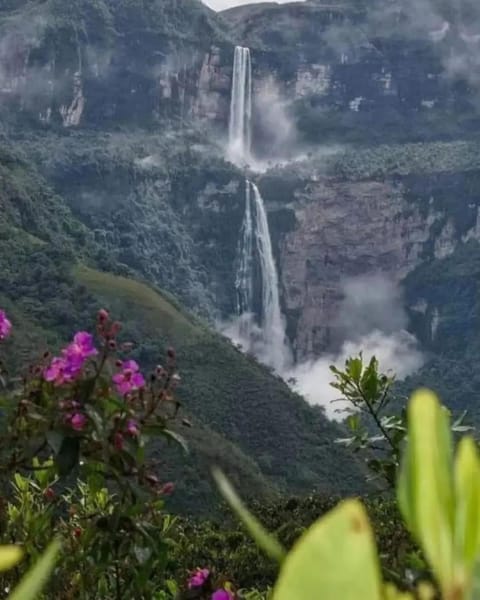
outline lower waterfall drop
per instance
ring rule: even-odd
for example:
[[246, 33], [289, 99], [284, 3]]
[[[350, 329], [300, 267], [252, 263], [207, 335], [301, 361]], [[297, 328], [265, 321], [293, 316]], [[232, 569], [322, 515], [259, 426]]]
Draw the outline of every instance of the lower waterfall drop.
[[[255, 354], [260, 360], [273, 368], [279, 373], [283, 373], [292, 361], [285, 331], [285, 324], [281, 312], [278, 275], [275, 263], [267, 215], [262, 197], [256, 185], [246, 179], [245, 211], [238, 250], [238, 265], [236, 278], [238, 328], [238, 336], [247, 350]], [[255, 259], [258, 259], [261, 296], [261, 308], [260, 315], [256, 324], [254, 305], [255, 275]]]

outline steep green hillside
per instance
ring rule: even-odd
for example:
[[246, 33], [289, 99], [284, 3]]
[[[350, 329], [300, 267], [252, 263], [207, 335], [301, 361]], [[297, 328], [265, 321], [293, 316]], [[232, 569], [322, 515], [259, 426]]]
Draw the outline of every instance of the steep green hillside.
[[195, 420], [193, 430], [185, 430], [192, 443], [192, 455], [185, 465], [173, 455], [165, 454], [165, 469], [161, 476], [180, 480], [179, 504], [186, 509], [205, 509], [211, 502], [208, 467], [212, 461], [222, 464], [247, 495], [269, 495], [278, 490], [306, 491], [315, 488], [325, 491], [346, 492], [361, 488], [363, 479], [358, 467], [349, 454], [332, 443], [339, 431], [326, 421], [321, 411], [310, 407], [281, 381], [195, 318], [187, 314], [172, 298], [133, 278], [134, 270], [112, 264], [111, 269], [126, 272], [129, 276], [99, 271], [98, 260], [102, 253], [90, 229], [77, 221], [60, 197], [52, 192], [38, 173], [11, 149], [4, 148], [1, 158], [2, 196], [1, 265], [3, 276], [0, 283], [1, 304], [11, 312], [16, 333], [11, 343], [6, 347], [7, 359], [11, 366], [23, 364], [32, 354], [33, 344], [59, 345], [74, 329], [88, 327], [96, 310], [104, 305], [125, 324], [121, 336], [135, 344], [134, 355], [147, 370], [161, 361], [167, 346], [175, 346], [183, 380], [179, 393], [185, 412]]
[[[136, 353], [143, 364], [149, 364], [167, 343], [176, 347], [183, 381], [179, 396], [185, 407], [200, 423], [222, 433], [258, 464], [262, 472], [281, 489], [307, 490], [312, 487], [341, 493], [355, 486], [355, 478], [350, 478], [351, 457], [340, 448], [332, 444], [333, 425], [327, 423], [320, 410], [309, 407], [301, 398], [293, 394], [280, 379], [272, 375], [254, 360], [243, 355], [229, 343], [200, 323], [188, 316], [146, 285], [124, 278], [80, 267], [76, 272], [76, 278], [126, 322], [124, 336], [143, 341]], [[340, 481], [329, 466], [334, 462], [342, 474]]]

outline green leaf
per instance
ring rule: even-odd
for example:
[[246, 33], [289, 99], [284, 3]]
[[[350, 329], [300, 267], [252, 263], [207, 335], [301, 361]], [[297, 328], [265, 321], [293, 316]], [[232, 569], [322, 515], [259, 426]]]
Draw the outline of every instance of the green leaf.
[[178, 585], [175, 580], [170, 579], [166, 581], [166, 586], [170, 594], [174, 597], [176, 597], [179, 591], [179, 589]]
[[457, 452], [455, 468], [455, 491], [456, 499], [455, 522], [455, 546], [457, 562], [465, 566], [470, 574], [480, 549], [480, 467], [477, 449], [473, 438], [466, 437], [461, 440]]
[[365, 510], [358, 500], [347, 500], [315, 523], [302, 537], [284, 561], [273, 595], [274, 600], [315, 600], [378, 600], [382, 597], [380, 572], [374, 537]]
[[165, 437], [166, 437], [174, 441], [180, 445], [184, 451], [185, 453], [189, 453], [189, 448], [187, 443], [185, 439], [179, 434], [171, 430], [165, 429], [164, 428], [162, 432]]
[[452, 442], [447, 411], [442, 407], [433, 393], [427, 390], [421, 390], [414, 394], [408, 407], [408, 434], [407, 445], [398, 481], [398, 502], [407, 525], [422, 547], [426, 557], [436, 576], [443, 591], [447, 590], [453, 578], [453, 543], [454, 509], [452, 454]]
[[351, 432], [355, 432], [359, 429], [361, 422], [360, 423], [360, 418], [358, 414], [354, 414], [347, 417], [346, 421], [347, 425]]
[[348, 362], [347, 369], [348, 373], [355, 383], [359, 383], [361, 378], [363, 366], [363, 362], [361, 357], [356, 358], [351, 358]]
[[15, 566], [21, 560], [23, 556], [23, 552], [20, 546], [12, 545], [6, 546], [0, 546], [0, 572], [9, 570]]
[[245, 507], [228, 480], [220, 470], [215, 468], [212, 472], [215, 481], [221, 494], [243, 523], [256, 542], [270, 557], [279, 562], [285, 558], [286, 553], [284, 549], [275, 537], [268, 533], [261, 524]]
[[59, 541], [53, 541], [42, 556], [35, 565], [23, 578], [17, 587], [9, 597], [9, 600], [35, 600], [42, 589], [46, 581], [54, 567], [60, 547]]

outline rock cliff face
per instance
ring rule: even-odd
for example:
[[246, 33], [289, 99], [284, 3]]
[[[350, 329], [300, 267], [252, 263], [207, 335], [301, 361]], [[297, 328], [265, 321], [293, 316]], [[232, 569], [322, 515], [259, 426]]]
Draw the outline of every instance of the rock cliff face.
[[158, 2], [145, 6], [107, 0], [74, 2], [51, 0], [46, 2], [30, 2], [19, 11], [3, 9], [0, 13], [0, 81], [1, 109], [23, 114], [34, 122], [57, 123], [65, 127], [92, 126], [106, 127], [118, 123], [145, 124], [158, 122], [165, 118], [188, 118], [195, 115], [213, 120], [226, 117], [225, 108], [219, 100], [219, 93], [228, 94], [229, 82], [219, 70], [219, 48], [216, 44], [226, 44], [215, 15], [199, 3], [187, 0]]
[[[412, 193], [415, 183], [419, 188], [421, 180], [425, 183], [425, 176], [411, 174], [407, 177], [359, 180], [342, 180], [315, 174], [315, 166], [310, 165], [303, 171], [305, 179], [299, 178], [290, 191], [292, 197], [279, 207], [267, 189], [276, 183], [268, 175], [265, 184], [265, 195], [270, 202], [272, 222], [277, 222], [277, 246], [283, 291], [284, 309], [288, 322], [288, 331], [298, 359], [305, 359], [334, 349], [340, 341], [339, 307], [343, 297], [343, 285], [346, 279], [363, 275], [380, 274], [399, 284], [420, 265], [434, 259], [442, 259], [454, 253], [456, 248], [468, 240], [478, 240], [478, 200], [469, 199], [468, 207], [464, 174], [453, 174], [440, 176], [444, 185], [450, 180], [451, 199], [464, 198], [464, 216], [471, 214], [462, 224], [458, 223], [448, 207], [440, 205], [432, 184], [439, 178], [439, 174], [431, 173], [428, 178], [432, 195], [421, 195], [418, 189]], [[282, 226], [282, 218], [276, 218], [276, 211], [283, 213], [290, 211], [288, 226]], [[438, 316], [432, 315], [432, 329]]]

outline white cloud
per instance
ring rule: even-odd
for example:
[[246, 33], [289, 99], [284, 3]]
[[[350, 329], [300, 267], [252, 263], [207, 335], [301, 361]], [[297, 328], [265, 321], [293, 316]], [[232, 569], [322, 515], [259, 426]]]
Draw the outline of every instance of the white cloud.
[[[204, 4], [216, 11], [224, 10], [236, 6], [248, 4], [253, 4], [262, 2], [262, 0], [259, 0], [259, 2], [253, 2], [249, 0], [244, 1], [240, 0], [203, 0]], [[277, 4], [282, 4], [294, 1], [297, 2], [305, 0], [277, 0]]]
[[343, 332], [343, 342], [339, 351], [295, 366], [286, 376], [296, 381], [294, 388], [312, 404], [318, 404], [324, 406], [327, 416], [332, 419], [341, 420], [346, 416], [337, 410], [345, 409], [348, 405], [343, 401], [338, 402], [339, 392], [330, 386], [330, 382], [334, 379], [330, 370], [330, 364], [343, 370], [346, 360], [362, 351], [366, 363], [374, 356], [378, 359], [381, 372], [393, 372], [400, 380], [413, 373], [423, 365], [423, 357], [416, 338], [405, 330], [408, 320], [404, 308], [401, 290], [391, 281], [381, 275], [367, 275], [346, 280], [343, 287], [344, 297], [336, 323]]

